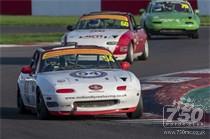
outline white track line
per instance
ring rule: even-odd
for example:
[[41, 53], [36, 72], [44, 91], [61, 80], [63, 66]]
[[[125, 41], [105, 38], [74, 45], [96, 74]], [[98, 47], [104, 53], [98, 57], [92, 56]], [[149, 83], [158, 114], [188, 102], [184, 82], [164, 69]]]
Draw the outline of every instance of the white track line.
[[46, 42], [47, 43], [38, 43], [30, 45], [24, 45], [10, 44], [0, 44], [0, 48], [7, 48], [20, 47], [38, 47], [49, 46], [56, 45], [60, 45], [60, 42], [54, 42], [50, 43]]

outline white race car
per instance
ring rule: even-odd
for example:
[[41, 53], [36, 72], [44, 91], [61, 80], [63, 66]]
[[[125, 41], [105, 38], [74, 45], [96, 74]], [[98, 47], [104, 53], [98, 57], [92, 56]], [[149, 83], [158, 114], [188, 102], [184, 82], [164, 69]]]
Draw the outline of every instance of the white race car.
[[79, 46], [75, 48], [66, 47], [44, 48], [38, 48], [34, 54], [30, 65], [23, 67], [19, 76], [18, 80], [17, 103], [20, 113], [26, 112], [28, 108], [32, 109], [36, 112], [39, 119], [46, 119], [51, 115], [59, 115], [63, 116], [74, 115], [94, 115], [118, 113], [127, 113], [128, 118], [139, 118], [142, 114], [143, 108], [140, 83], [137, 77], [132, 73], [126, 70], [130, 67], [129, 62], [121, 62], [119, 65], [110, 51], [103, 48], [91, 46]]
[[79, 21], [77, 23], [74, 27], [70, 26], [66, 27], [70, 32], [65, 33], [61, 40], [62, 45], [67, 45], [72, 43], [76, 43], [79, 45], [95, 45], [103, 47], [110, 50], [116, 58], [118, 60], [125, 60], [131, 63], [136, 59], [141, 60], [146, 60], [149, 56], [149, 50], [146, 33], [143, 28], [142, 28], [136, 24], [133, 14], [122, 12], [91, 12], [93, 13], [86, 14], [80, 17]]

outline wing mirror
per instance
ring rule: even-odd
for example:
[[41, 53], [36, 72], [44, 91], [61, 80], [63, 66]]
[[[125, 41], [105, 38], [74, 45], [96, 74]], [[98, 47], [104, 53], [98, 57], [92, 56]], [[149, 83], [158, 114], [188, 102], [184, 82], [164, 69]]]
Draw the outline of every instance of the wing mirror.
[[139, 12], [140, 15], [144, 13], [145, 11], [145, 9], [140, 9]]
[[138, 30], [142, 29], [142, 26], [138, 25], [137, 26], [136, 25], [134, 29], [136, 30]]
[[73, 31], [74, 29], [72, 25], [68, 25], [67, 28], [68, 31]]
[[197, 8], [194, 12], [196, 12], [194, 13], [198, 15], [199, 14], [199, 10]]
[[32, 72], [32, 68], [29, 66], [24, 66], [23, 68], [22, 66], [21, 72], [25, 74], [31, 74]]
[[128, 70], [130, 67], [131, 66], [129, 62], [125, 61], [122, 61], [120, 64], [121, 69], [126, 70]]

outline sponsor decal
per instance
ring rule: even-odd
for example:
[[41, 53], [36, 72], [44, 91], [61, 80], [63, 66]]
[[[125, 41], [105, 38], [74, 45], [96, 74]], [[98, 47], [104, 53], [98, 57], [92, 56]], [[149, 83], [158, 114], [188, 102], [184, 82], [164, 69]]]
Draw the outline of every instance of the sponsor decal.
[[95, 28], [94, 30], [90, 30], [90, 32], [105, 32], [105, 30], [99, 29], [96, 30]]
[[107, 98], [105, 99], [112, 98], [110, 99], [116, 98], [127, 97], [127, 95], [125, 94], [120, 94], [116, 95], [107, 95], [93, 96], [95, 95], [88, 96], [84, 96], [70, 97], [65, 97], [66, 100], [68, 100], [71, 99], [69, 100], [76, 99], [103, 99]]
[[98, 19], [112, 19], [117, 20], [128, 21], [128, 18], [126, 16], [118, 15], [91, 15], [89, 16], [84, 16], [79, 20], [83, 20]]
[[79, 71], [75, 71], [77, 72], [70, 73], [70, 77], [71, 76], [78, 78], [97, 78], [104, 77], [108, 74], [107, 73], [102, 71], [88, 70], [81, 70]]
[[99, 35], [87, 35], [85, 36], [81, 36], [78, 38], [87, 39], [91, 38], [96, 39], [107, 38], [107, 36]]
[[60, 79], [56, 81], [59, 83], [63, 83], [67, 80], [63, 79]]
[[103, 86], [96, 84], [92, 84], [94, 85], [90, 85], [89, 88], [91, 90], [97, 91], [103, 89]]

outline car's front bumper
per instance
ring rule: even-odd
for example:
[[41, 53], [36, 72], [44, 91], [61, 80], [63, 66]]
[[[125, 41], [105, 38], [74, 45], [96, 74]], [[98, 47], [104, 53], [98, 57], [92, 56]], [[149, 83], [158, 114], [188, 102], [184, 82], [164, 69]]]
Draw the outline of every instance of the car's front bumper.
[[[113, 95], [114, 93], [112, 95], [108, 94], [98, 94], [87, 96], [82, 96], [60, 95], [48, 95], [44, 96], [45, 103], [49, 112], [54, 115], [96, 115], [103, 114], [120, 113], [133, 112], [138, 104], [141, 93], [136, 91], [136, 93], [134, 92], [130, 92], [119, 94]], [[85, 104], [80, 105], [80, 101], [82, 103], [88, 103], [87, 105]], [[110, 102], [110, 101], [114, 101], [115, 102]]]
[[108, 114], [123, 113], [127, 113], [134, 112], [136, 109], [136, 107], [131, 107], [131, 108], [115, 109], [110, 110], [96, 111], [49, 111], [49, 114], [56, 116], [68, 116], [73, 115], [77, 116], [88, 115], [103, 115]]
[[147, 29], [148, 33], [150, 33], [152, 35], [185, 35], [192, 34], [198, 31], [199, 30], [192, 30], [178, 29], [159, 29], [161, 30], [153, 29]]
[[154, 23], [148, 22], [150, 23], [147, 23], [146, 27], [146, 31], [152, 34], [156, 34], [171, 35], [169, 34], [174, 35], [179, 35], [192, 33], [198, 31], [199, 27], [199, 25], [197, 24], [189, 24], [191, 25], [187, 24], [183, 23], [184, 24], [180, 23], [178, 24], [168, 22], [164, 23]]

